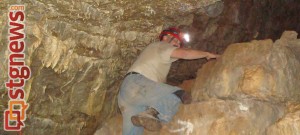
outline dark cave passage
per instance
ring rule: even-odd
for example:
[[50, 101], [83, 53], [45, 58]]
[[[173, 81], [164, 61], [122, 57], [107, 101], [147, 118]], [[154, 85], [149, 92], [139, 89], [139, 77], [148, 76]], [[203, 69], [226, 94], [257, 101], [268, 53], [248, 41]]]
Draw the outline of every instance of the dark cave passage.
[[[294, 0], [224, 0], [224, 6], [223, 11], [219, 16], [210, 17], [205, 14], [194, 14], [195, 16], [191, 25], [185, 26], [185, 30], [191, 33], [192, 41], [189, 45], [193, 48], [210, 51], [215, 53], [222, 54], [229, 44], [244, 42], [248, 42], [252, 40], [271, 39], [274, 41], [280, 38], [281, 34], [286, 30], [292, 30], [300, 33], [300, 18], [299, 14], [300, 8], [300, 1]], [[203, 59], [198, 60], [192, 60], [188, 61], [184, 60], [180, 60], [174, 63], [173, 64], [168, 77], [168, 82], [171, 84], [180, 84], [184, 80], [195, 79], [197, 70], [208, 60]]]

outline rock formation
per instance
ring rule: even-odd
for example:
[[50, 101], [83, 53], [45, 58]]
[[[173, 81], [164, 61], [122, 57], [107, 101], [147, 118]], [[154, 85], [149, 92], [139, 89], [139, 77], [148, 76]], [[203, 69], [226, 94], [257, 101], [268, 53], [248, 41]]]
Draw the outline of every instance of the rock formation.
[[[218, 0], [202, 0], [198, 1], [182, 0], [178, 1], [162, 0], [151, 1], [131, 0], [112, 1], [106, 0], [88, 0], [82, 1], [66, 0], [27, 0], [21, 1], [9, 0], [5, 0], [0, 2], [1, 13], [0, 24], [1, 33], [0, 60], [4, 62], [0, 67], [1, 75], [1, 82], [6, 82], [8, 79], [8, 70], [7, 66], [8, 56], [8, 20], [9, 6], [15, 4], [24, 4], [26, 17], [25, 22], [25, 29], [26, 37], [25, 41], [27, 46], [24, 52], [26, 56], [26, 65], [30, 66], [31, 70], [31, 78], [26, 83], [25, 89], [26, 93], [26, 98], [30, 106], [27, 112], [26, 128], [22, 131], [29, 135], [35, 134], [68, 135], [74, 135], [78, 134], [87, 135], [93, 134], [98, 126], [101, 127], [106, 120], [116, 114], [117, 110], [116, 99], [119, 84], [132, 62], [146, 45], [153, 41], [157, 40], [157, 34], [165, 27], [176, 25], [189, 25], [193, 20], [193, 12], [204, 14], [207, 11], [211, 15], [217, 15], [221, 13], [221, 9], [214, 13], [215, 8], [205, 9], [209, 6], [222, 1]], [[1, 83], [0, 91], [1, 99], [1, 115], [8, 105], [9, 98], [4, 83]], [[1, 121], [0, 134], [7, 134], [2, 130], [3, 126]]]
[[[187, 135], [276, 135], [299, 134], [300, 126], [299, 120], [300, 104], [300, 93], [299, 89], [300, 85], [300, 64], [298, 51], [300, 51], [300, 39], [297, 39], [297, 33], [292, 31], [287, 31], [282, 34], [280, 39], [274, 42], [270, 39], [264, 40], [254, 40], [250, 42], [231, 44], [225, 51], [221, 58], [215, 61], [212, 61], [204, 65], [199, 71], [192, 90], [193, 100], [192, 104], [188, 105], [182, 105], [179, 112], [175, 116], [172, 122], [164, 125], [163, 129], [159, 132], [146, 132], [150, 134], [172, 135], [174, 134]], [[110, 123], [97, 131], [95, 135], [108, 134], [116, 135], [121, 133], [118, 123], [122, 120], [120, 116], [110, 120]]]
[[[187, 47], [222, 53], [229, 44], [239, 42], [249, 41], [253, 39], [278, 38], [283, 30], [290, 29], [299, 31], [299, 1], [291, 0], [274, 1], [274, 0], [249, 1], [235, 0], [165, 0], [120, 0], [116, 1], [102, 0], [0, 0], [0, 7], [0, 54], [0, 60], [4, 63], [0, 64], [1, 77], [0, 92], [0, 115], [8, 106], [8, 95], [5, 83], [8, 79], [8, 52], [7, 48], [8, 42], [8, 7], [13, 4], [24, 4], [26, 8], [26, 48], [25, 52], [26, 58], [26, 65], [30, 66], [32, 73], [31, 78], [26, 83], [26, 99], [30, 105], [25, 123], [26, 127], [22, 132], [27, 135], [89, 135], [94, 134], [97, 129], [105, 126], [107, 120], [119, 113], [116, 102], [116, 96], [120, 82], [125, 73], [134, 60], [147, 44], [157, 40], [157, 36], [162, 29], [169, 26], [186, 26], [194, 40]], [[290, 71], [285, 67], [275, 63], [294, 63], [283, 51], [282, 55], [270, 54], [268, 58], [273, 67], [258, 64], [262, 61], [255, 61], [258, 65], [242, 68], [231, 69], [225, 72], [220, 69], [214, 68], [215, 72], [223, 73], [223, 76], [210, 76], [211, 84], [216, 82], [217, 86], [210, 86], [213, 90], [208, 91], [203, 81], [197, 83], [194, 89], [200, 90], [192, 90], [196, 101], [205, 101], [202, 107], [217, 103], [215, 110], [219, 107], [233, 105], [227, 110], [238, 109], [239, 102], [234, 100], [228, 104], [224, 99], [247, 98], [261, 99], [261, 101], [251, 102], [251, 105], [263, 108], [264, 115], [268, 115], [268, 110], [278, 110], [274, 117], [283, 117], [279, 123], [268, 129], [269, 133], [274, 133], [281, 129], [291, 131], [289, 124], [291, 118], [297, 117], [297, 104], [292, 102], [298, 102], [298, 93], [294, 91], [298, 84], [285, 88], [285, 83], [295, 84], [292, 78], [296, 76], [296, 71]], [[178, 83], [183, 80], [195, 78], [197, 70], [206, 60], [197, 60], [193, 61], [180, 61], [174, 64], [169, 76], [169, 83]], [[229, 73], [234, 73], [241, 76], [235, 80], [241, 79], [238, 85], [229, 83], [219, 84], [218, 79], [226, 82]], [[272, 41], [260, 41], [270, 44], [262, 48], [265, 53], [274, 52], [267, 49], [272, 48], [277, 52], [282, 49], [271, 47]], [[260, 81], [250, 86], [252, 72], [255, 79], [264, 81], [269, 83], [260, 85]], [[286, 101], [292, 101], [288, 105], [290, 115], [285, 117]], [[225, 59], [226, 62], [231, 62], [232, 66], [226, 67], [219, 63], [220, 68], [230, 68], [239, 63], [235, 63]], [[0, 134], [6, 135], [10, 133], [3, 131], [3, 125], [0, 121]], [[298, 44], [289, 44], [289, 47], [297, 48]], [[299, 54], [299, 50], [293, 48], [292, 52]], [[220, 92], [217, 88], [223, 87], [226, 91]], [[280, 79], [285, 75], [290, 75], [288, 79]], [[248, 47], [244, 51], [252, 50], [256, 48]], [[215, 112], [223, 115], [222, 109]], [[181, 111], [176, 117], [181, 120]], [[277, 56], [281, 61], [273, 61]], [[259, 123], [264, 127], [269, 123]], [[215, 96], [213, 101], [207, 100]], [[296, 42], [294, 36], [291, 41]], [[214, 62], [209, 62], [212, 67]], [[275, 119], [267, 122], [272, 123]], [[256, 45], [261, 43], [250, 43]], [[299, 56], [294, 57], [299, 60]], [[220, 115], [212, 115], [216, 117]]]

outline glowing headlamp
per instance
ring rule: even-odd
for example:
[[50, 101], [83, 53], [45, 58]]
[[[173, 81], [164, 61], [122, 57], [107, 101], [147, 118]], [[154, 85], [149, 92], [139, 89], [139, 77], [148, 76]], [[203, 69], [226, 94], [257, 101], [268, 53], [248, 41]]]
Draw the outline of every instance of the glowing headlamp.
[[184, 40], [187, 42], [191, 41], [190, 40], [190, 35], [187, 33], [186, 32], [183, 36]]

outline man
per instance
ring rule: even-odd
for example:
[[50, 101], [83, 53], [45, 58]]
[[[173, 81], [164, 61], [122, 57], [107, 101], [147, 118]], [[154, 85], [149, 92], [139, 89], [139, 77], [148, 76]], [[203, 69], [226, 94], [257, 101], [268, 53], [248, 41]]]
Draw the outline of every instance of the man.
[[162, 128], [161, 122], [169, 122], [178, 110], [179, 103], [187, 104], [191, 103], [192, 99], [191, 95], [178, 87], [165, 84], [166, 78], [170, 68], [171, 63], [179, 59], [195, 59], [204, 58], [209, 59], [218, 57], [218, 55], [203, 51], [188, 49], [184, 49], [182, 44], [183, 42], [182, 34], [179, 29], [173, 27], [162, 31], [160, 35], [160, 42], [156, 42], [148, 45], [131, 67], [126, 75], [119, 92], [118, 99], [119, 106], [123, 117], [123, 135], [142, 135], [144, 128], [151, 131], [156, 131]]

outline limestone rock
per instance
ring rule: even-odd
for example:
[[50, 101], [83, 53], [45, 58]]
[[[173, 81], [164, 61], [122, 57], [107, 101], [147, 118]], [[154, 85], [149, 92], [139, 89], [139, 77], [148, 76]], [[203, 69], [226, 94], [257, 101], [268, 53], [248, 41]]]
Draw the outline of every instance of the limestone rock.
[[[300, 78], [300, 64], [296, 57], [300, 54], [294, 54], [291, 47], [299, 43], [299, 40], [294, 38], [295, 32], [287, 32], [283, 35], [292, 35], [291, 37], [287, 36], [288, 40], [279, 39], [274, 43], [270, 40], [253, 41], [248, 43], [240, 43], [230, 45], [221, 58], [215, 61], [212, 61], [206, 64], [199, 71], [192, 89], [193, 102], [189, 105], [182, 105], [172, 121], [164, 125], [161, 131], [155, 132], [144, 131], [146, 135], [246, 135], [286, 135], [299, 134], [299, 116], [300, 100], [298, 91]], [[105, 134], [118, 135], [122, 130], [121, 124], [122, 120], [120, 115], [106, 123], [93, 135], [100, 135]]]
[[[228, 98], [238, 98], [249, 97], [267, 101], [277, 102], [281, 102], [289, 100], [298, 101], [300, 100], [300, 91], [298, 91], [300, 78], [300, 64], [297, 58], [299, 54], [294, 53], [295, 48], [293, 48], [298, 40], [298, 39], [289, 40], [279, 39], [274, 44], [271, 40], [253, 41], [249, 43], [243, 43], [233, 44], [228, 47], [221, 59], [216, 62], [205, 65], [198, 73], [197, 82], [200, 82], [194, 88], [193, 95], [200, 95], [195, 98], [201, 101], [201, 98], [209, 97]], [[201, 97], [200, 94], [204, 94]]]
[[[5, 0], [0, 2], [0, 25], [1, 32], [0, 37], [0, 49], [1, 55], [0, 60], [5, 62], [0, 65], [1, 77], [0, 79], [2, 83], [8, 80], [7, 72], [8, 50], [7, 52], [8, 10], [9, 6], [13, 4], [25, 4], [26, 21], [25, 32], [26, 36], [25, 41], [27, 46], [24, 52], [26, 56], [26, 65], [30, 66], [32, 72], [31, 79], [26, 82], [26, 99], [30, 105], [27, 114], [26, 127], [23, 132], [26, 134], [39, 134], [90, 135], [109, 118], [117, 113], [117, 108], [116, 97], [120, 81], [129, 67], [140, 52], [147, 45], [152, 42], [157, 40], [157, 36], [162, 29], [169, 26], [183, 24], [187, 25], [193, 22], [193, 12], [205, 13], [204, 7], [222, 0], [200, 0], [196, 1], [184, 0], [175, 1], [165, 0], [148, 1], [144, 0], [123, 0], [119, 1], [97, 0], [86, 0], [82, 1], [66, 0]], [[0, 84], [0, 94], [2, 98], [0, 102], [1, 110], [0, 108], [1, 115], [7, 107], [8, 98], [4, 83]], [[0, 134], [3, 134], [2, 123], [1, 123]]]
[[[254, 39], [258, 40], [267, 39], [271, 39], [274, 41], [280, 38], [282, 33], [286, 30], [292, 30], [300, 32], [300, 27], [298, 27], [300, 16], [297, 16], [300, 6], [300, 1], [290, 0], [275, 1], [265, 0], [256, 1], [250, 0], [251, 1], [243, 0], [223, 0], [224, 5], [219, 2], [205, 8], [204, 15], [195, 14], [192, 25], [187, 28], [191, 36], [191, 44], [185, 44], [189, 47], [216, 53], [222, 54], [228, 46], [233, 43], [248, 42]], [[180, 84], [184, 80], [191, 79], [195, 79], [198, 68], [203, 66], [203, 64], [207, 62], [205, 59], [198, 59], [200, 60], [184, 61], [184, 60], [173, 63], [172, 69], [170, 72], [168, 80], [174, 84]], [[218, 9], [222, 9], [222, 5], [224, 9], [220, 15], [216, 15], [219, 13]], [[278, 10], [271, 10], [276, 9]]]
[[300, 124], [300, 104], [297, 104], [295, 110], [292, 111], [287, 113], [285, 116], [286, 117], [281, 118], [280, 120], [270, 127], [269, 127], [267, 131], [267, 135], [295, 135], [299, 134]]
[[195, 103], [195, 102], [190, 105], [185, 105], [181, 107], [179, 113], [176, 115], [174, 120], [166, 126], [166, 128], [160, 133], [164, 135], [170, 134], [201, 135], [224, 135], [235, 134], [242, 135], [253, 134], [258, 135], [264, 133], [266, 128], [276, 121], [280, 117], [283, 115], [283, 108], [279, 106], [266, 103], [258, 101], [248, 100], [239, 101], [237, 100], [226, 100], [212, 99], [202, 102]]
[[[206, 50], [220, 52], [227, 44], [238, 41], [252, 39], [254, 32], [259, 33], [257, 37], [264, 37], [275, 34], [284, 29], [298, 22], [293, 20], [284, 22], [285, 18], [278, 21], [277, 15], [283, 13], [285, 17], [287, 12], [297, 11], [297, 4], [289, 4], [294, 8], [280, 8], [284, 10], [274, 10], [282, 6], [283, 1], [254, 1], [210, 0], [155, 0], [151, 1], [143, 0], [121, 0], [117, 1], [101, 0], [2, 0], [0, 4], [0, 28], [1, 32], [0, 37], [0, 60], [5, 63], [0, 64], [1, 82], [8, 81], [7, 66], [7, 37], [8, 23], [7, 16], [9, 4], [26, 4], [26, 41], [27, 47], [25, 52], [26, 56], [26, 65], [30, 66], [32, 73], [32, 78], [26, 82], [26, 98], [30, 105], [24, 134], [82, 134], [93, 134], [97, 127], [101, 127], [105, 121], [117, 113], [116, 97], [121, 79], [133, 61], [146, 45], [157, 40], [157, 35], [163, 28], [174, 25], [192, 25], [197, 28], [196, 37], [200, 36], [198, 43], [204, 43]], [[245, 79], [245, 83], [241, 83], [242, 93], [269, 100], [272, 92], [266, 91], [255, 91], [262, 83], [249, 87], [246, 82], [252, 81]], [[263, 66], [254, 66], [255, 70], [248, 68], [246, 73], [254, 72], [257, 79], [272, 82], [272, 76], [264, 71], [270, 71]], [[286, 52], [292, 51], [297, 59], [300, 60], [299, 42], [295, 38], [295, 33], [287, 45], [273, 49], [279, 51], [286, 46]], [[265, 88], [269, 88], [281, 81], [285, 84], [289, 79], [277, 80], [287, 74], [291, 76], [297, 72], [288, 72], [286, 67], [282, 66], [271, 67], [282, 70], [275, 75], [276, 83], [271, 83]], [[1, 115], [7, 106], [8, 97], [4, 83], [0, 83], [1, 92], [0, 109]], [[280, 91], [284, 96], [276, 97], [274, 101], [281, 101], [290, 98], [296, 100], [297, 93], [286, 94], [285, 91], [290, 91], [295, 87], [291, 85], [288, 89]], [[272, 55], [272, 63], [276, 65], [276, 57], [280, 58], [280, 62], [292, 63], [286, 54], [280, 52], [280, 56]], [[2, 128], [2, 123], [0, 123], [0, 134], [4, 134]], [[201, 93], [194, 92], [195, 95], [209, 95]], [[276, 11], [275, 17], [268, 13]], [[285, 25], [278, 26], [282, 20]], [[194, 96], [200, 100], [205, 98]], [[281, 89], [286, 86], [277, 86]], [[220, 16], [225, 11], [226, 15]], [[260, 75], [266, 76], [260, 79]], [[257, 26], [257, 22], [262, 23]], [[261, 32], [257, 28], [262, 28]], [[263, 28], [266, 25], [270, 27]], [[297, 68], [297, 62], [294, 67]]]
[[[282, 117], [284, 111], [283, 106], [276, 105], [259, 101], [249, 100], [238, 101], [234, 100], [229, 100], [212, 99], [202, 102], [195, 102], [190, 105], [184, 105], [179, 108], [180, 111], [177, 113], [171, 123], [165, 124], [160, 132], [153, 132], [145, 131], [145, 135], [158, 135], [156, 134], [165, 135], [226, 135], [233, 134], [244, 135], [253, 134], [257, 135], [261, 135], [265, 133], [266, 128], [273, 124], [278, 118]], [[113, 118], [93, 135], [103, 135], [107, 134], [114, 135], [118, 135], [122, 130], [121, 124], [115, 124], [118, 123], [122, 123], [122, 119], [121, 116], [116, 116], [118, 117]]]

